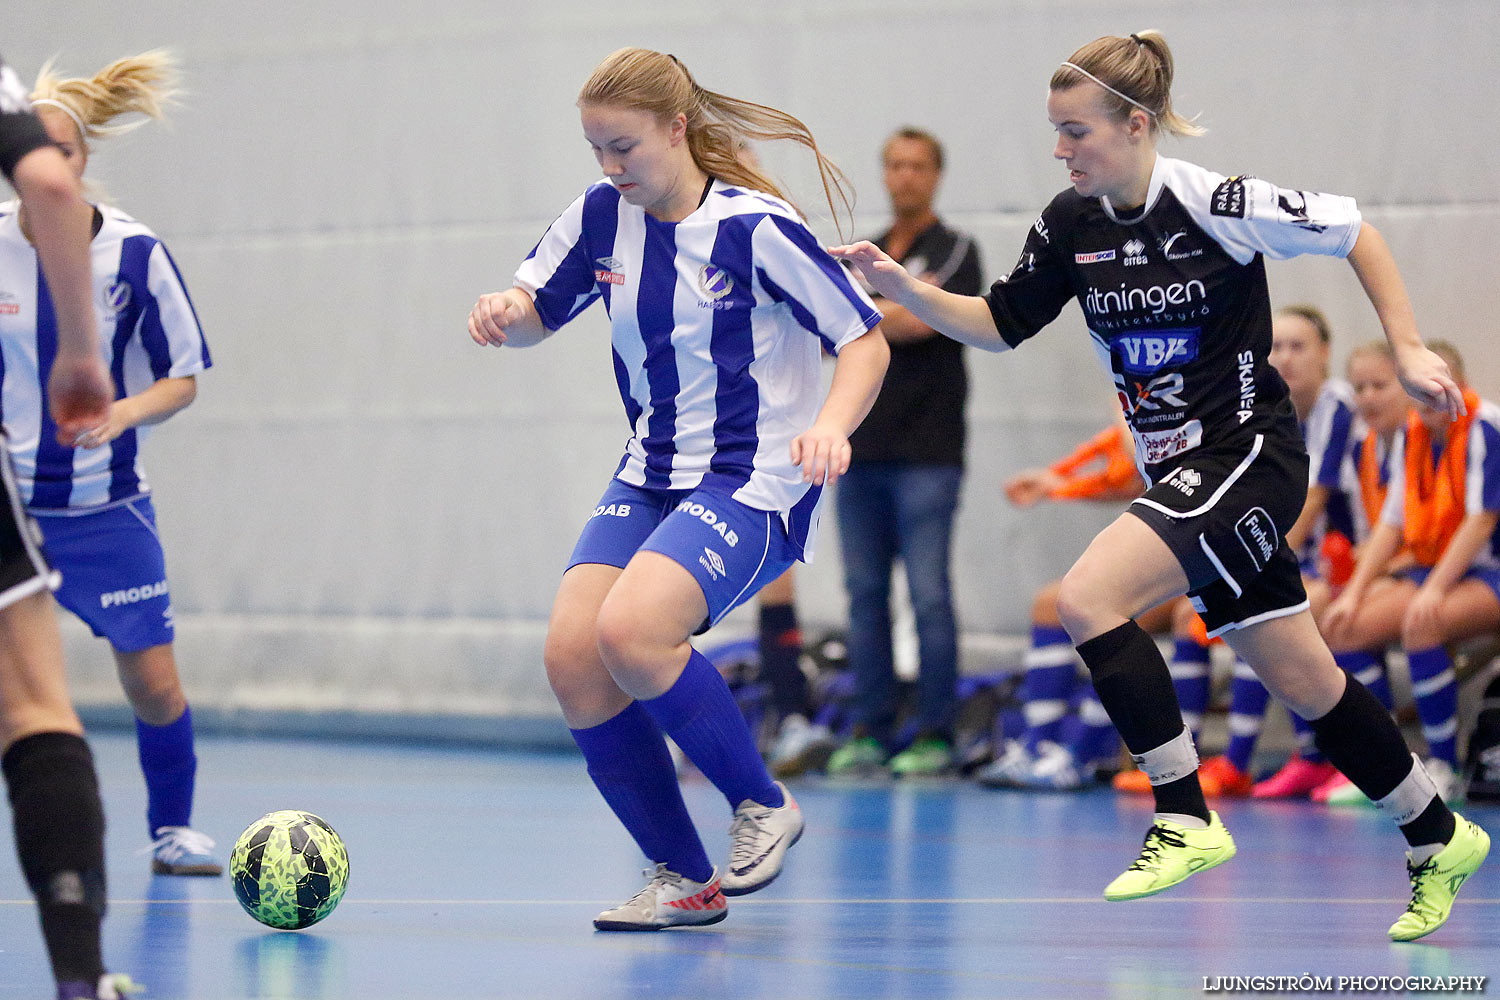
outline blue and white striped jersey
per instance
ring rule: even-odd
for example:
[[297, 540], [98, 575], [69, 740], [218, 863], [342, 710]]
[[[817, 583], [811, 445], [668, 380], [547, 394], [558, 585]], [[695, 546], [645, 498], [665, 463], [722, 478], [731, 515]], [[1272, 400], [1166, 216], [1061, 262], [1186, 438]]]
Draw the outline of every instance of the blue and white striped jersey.
[[1357, 529], [1353, 508], [1359, 504], [1358, 491], [1347, 493], [1343, 479], [1343, 464], [1352, 440], [1363, 440], [1363, 426], [1353, 411], [1353, 388], [1341, 378], [1328, 378], [1323, 383], [1305, 422], [1300, 425], [1309, 459], [1309, 485], [1326, 487], [1329, 491], [1328, 501], [1320, 521], [1309, 534], [1302, 557], [1316, 557], [1327, 530], [1335, 530], [1354, 541]]
[[[16, 201], [0, 204], [0, 414], [24, 501], [34, 514], [85, 512], [138, 497], [150, 491], [139, 455], [147, 427], [132, 428], [101, 448], [80, 450], [59, 445], [46, 400], [46, 378], [58, 344], [55, 316], [34, 249], [19, 229]], [[103, 358], [114, 382], [116, 399], [139, 393], [161, 378], [195, 375], [211, 366], [208, 347], [180, 275], [168, 251], [151, 230], [116, 208], [97, 206], [101, 223], [91, 243], [96, 308]]]
[[532, 294], [541, 320], [555, 330], [601, 297], [611, 320], [615, 376], [632, 432], [615, 478], [646, 488], [717, 490], [755, 509], [782, 511], [798, 549], [806, 548], [821, 490], [805, 484], [790, 457], [790, 441], [812, 424], [824, 400], [819, 369], [823, 349], [833, 353], [880, 323], [880, 313], [785, 201], [714, 180], [702, 205], [683, 221], [665, 224], [624, 200], [607, 180], [594, 184], [554, 222], [516, 273], [516, 285]]
[[[1477, 415], [1470, 425], [1466, 454], [1466, 473], [1464, 491], [1464, 516], [1500, 511], [1500, 405], [1482, 399]], [[1380, 520], [1398, 528], [1405, 527], [1406, 478], [1405, 430], [1398, 432], [1391, 450], [1389, 486]], [[1500, 523], [1476, 555], [1471, 565], [1486, 568], [1500, 568]]]

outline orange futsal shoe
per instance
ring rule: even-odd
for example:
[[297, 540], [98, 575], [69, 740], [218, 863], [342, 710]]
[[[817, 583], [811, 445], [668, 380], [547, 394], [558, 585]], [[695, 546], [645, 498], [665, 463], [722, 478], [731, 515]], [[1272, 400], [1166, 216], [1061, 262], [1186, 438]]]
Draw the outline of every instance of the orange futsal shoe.
[[1227, 797], [1246, 797], [1250, 795], [1254, 782], [1250, 774], [1237, 768], [1226, 756], [1220, 755], [1211, 758], [1200, 765], [1198, 773], [1200, 785], [1206, 798]]
[[1112, 787], [1121, 793], [1136, 795], [1151, 795], [1152, 789], [1149, 778], [1143, 770], [1133, 768], [1118, 773], [1112, 780]]

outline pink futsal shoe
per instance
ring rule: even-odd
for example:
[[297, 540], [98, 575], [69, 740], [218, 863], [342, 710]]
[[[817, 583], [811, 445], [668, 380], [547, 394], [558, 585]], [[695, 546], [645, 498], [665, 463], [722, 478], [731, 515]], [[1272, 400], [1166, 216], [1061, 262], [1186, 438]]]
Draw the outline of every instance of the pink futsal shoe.
[[1314, 789], [1331, 780], [1338, 772], [1332, 763], [1325, 761], [1316, 763], [1310, 762], [1299, 755], [1291, 758], [1282, 768], [1269, 778], [1256, 784], [1251, 791], [1251, 797], [1259, 799], [1307, 798]]
[[595, 928], [602, 931], [654, 931], [674, 926], [709, 925], [723, 920], [727, 915], [727, 902], [722, 893], [717, 868], [706, 882], [696, 882], [668, 869], [665, 864], [657, 864], [654, 868], [643, 871], [649, 880], [646, 886], [626, 903], [600, 913], [593, 921]]

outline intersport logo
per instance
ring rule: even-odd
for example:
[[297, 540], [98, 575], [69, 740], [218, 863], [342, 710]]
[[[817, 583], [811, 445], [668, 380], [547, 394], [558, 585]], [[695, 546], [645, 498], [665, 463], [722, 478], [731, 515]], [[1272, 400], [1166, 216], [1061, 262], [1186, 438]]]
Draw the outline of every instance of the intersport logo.
[[1131, 287], [1122, 282], [1117, 290], [1104, 290], [1091, 286], [1083, 302], [1084, 309], [1091, 315], [1103, 317], [1134, 312], [1149, 311], [1157, 316], [1175, 308], [1207, 301], [1206, 287], [1202, 281], [1194, 279], [1185, 283], [1175, 282], [1171, 284]]

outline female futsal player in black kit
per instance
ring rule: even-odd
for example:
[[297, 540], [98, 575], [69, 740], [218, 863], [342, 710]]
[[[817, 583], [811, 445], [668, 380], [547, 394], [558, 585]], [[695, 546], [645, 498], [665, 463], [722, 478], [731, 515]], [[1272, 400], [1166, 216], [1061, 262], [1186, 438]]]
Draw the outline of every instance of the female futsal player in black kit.
[[1015, 347], [1052, 321], [1070, 298], [1077, 296], [1099, 357], [1112, 377], [1132, 429], [1149, 489], [1093, 541], [1063, 580], [1058, 610], [1106, 709], [1154, 790], [1157, 812], [1138, 859], [1104, 890], [1107, 900], [1127, 900], [1153, 894], [1234, 856], [1234, 841], [1206, 806], [1196, 775], [1197, 753], [1182, 721], [1166, 663], [1134, 616], [1175, 595], [1187, 593], [1215, 636], [1221, 634], [1278, 698], [1311, 723], [1320, 750], [1395, 821], [1408, 842], [1412, 902], [1388, 932], [1397, 941], [1423, 937], [1446, 922], [1458, 887], [1484, 860], [1490, 840], [1483, 830], [1448, 810], [1379, 701], [1336, 666], [1311, 617], [1294, 556], [1282, 539], [1302, 508], [1309, 471], [1286, 385], [1270, 365], [1271, 313], [1263, 260], [1312, 253], [1346, 257], [1363, 285], [1395, 354], [1402, 382], [1412, 397], [1456, 414], [1464, 404], [1444, 362], [1423, 345], [1398, 269], [1383, 239], [1348, 198], [1284, 189], [1250, 177], [1227, 177], [1156, 153], [1159, 134], [1192, 135], [1199, 131], [1171, 109], [1172, 54], [1159, 33], [1144, 32], [1089, 42], [1053, 73], [1047, 107], [1071, 184], [1038, 217], [1013, 272], [979, 298], [954, 295], [918, 281], [868, 242], [834, 248], [882, 294], [951, 338], [996, 352]]

